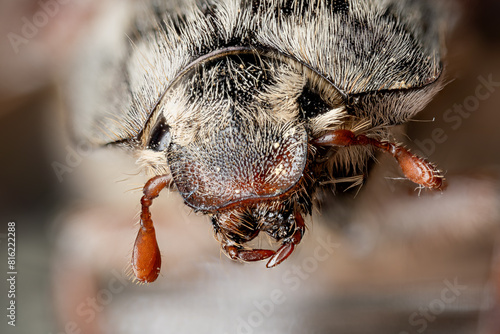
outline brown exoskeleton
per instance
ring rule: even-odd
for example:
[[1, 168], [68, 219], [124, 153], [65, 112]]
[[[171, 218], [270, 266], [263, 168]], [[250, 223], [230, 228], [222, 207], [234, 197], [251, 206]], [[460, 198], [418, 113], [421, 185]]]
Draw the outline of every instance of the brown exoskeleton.
[[[110, 92], [103, 90], [103, 103], [94, 103], [95, 119], [104, 133], [99, 142], [106, 145], [115, 144], [126, 145], [139, 153], [139, 163], [155, 175], [144, 187], [140, 227], [133, 252], [132, 267], [137, 278], [144, 282], [153, 282], [159, 274], [161, 259], [149, 208], [162, 189], [168, 187], [176, 189], [189, 207], [210, 217], [218, 240], [225, 253], [234, 260], [253, 261], [268, 259], [267, 267], [274, 267], [286, 259], [300, 242], [306, 230], [303, 217], [311, 213], [317, 189], [349, 179], [360, 185], [375, 150], [389, 153], [396, 158], [406, 178], [425, 188], [443, 189], [443, 177], [433, 165], [394, 142], [390, 128], [404, 123], [422, 109], [443, 85], [440, 46], [441, 11], [432, 1], [274, 0], [250, 1], [242, 0], [180, 1], [156, 1], [151, 12], [137, 15], [129, 47], [122, 52], [119, 60], [101, 66]], [[245, 246], [262, 231], [282, 244], [277, 250], [255, 249]]]

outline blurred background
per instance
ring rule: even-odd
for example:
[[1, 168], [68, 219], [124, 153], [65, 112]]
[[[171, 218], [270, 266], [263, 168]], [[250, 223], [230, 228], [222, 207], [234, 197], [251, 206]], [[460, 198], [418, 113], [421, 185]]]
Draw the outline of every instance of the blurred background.
[[[16, 221], [17, 273], [16, 292], [17, 314], [15, 329], [8, 325], [4, 314], [0, 323], [0, 333], [162, 333], [167, 332], [192, 333], [500, 333], [500, 313], [496, 313], [496, 285], [500, 285], [498, 224], [500, 220], [500, 112], [500, 29], [498, 0], [459, 1], [464, 10], [448, 43], [447, 71], [448, 85], [407, 128], [407, 145], [444, 169], [450, 186], [443, 194], [413, 192], [413, 186], [394, 179], [399, 173], [392, 160], [382, 157], [363, 190], [356, 199], [325, 199], [322, 215], [316, 213], [306, 238], [295, 256], [275, 270], [264, 270], [264, 263], [248, 266], [234, 264], [221, 255], [207, 219], [189, 213], [174, 194], [161, 196], [154, 207], [161, 247], [165, 264], [157, 284], [142, 287], [129, 282], [124, 273], [135, 234], [140, 191], [125, 191], [140, 188], [146, 177], [128, 175], [136, 172], [131, 158], [105, 150], [88, 157], [83, 149], [78, 152], [81, 160], [74, 156], [75, 147], [67, 140], [63, 82], [70, 74], [79, 46], [121, 1], [71, 1], [54, 10], [54, 15], [33, 32], [29, 39], [21, 40], [8, 34], [21, 31], [25, 17], [32, 18], [40, 10], [38, 0], [1, 0], [0, 5], [0, 107], [0, 267], [7, 278], [7, 222]], [[102, 200], [82, 191], [91, 185], [96, 193], [109, 191], [109, 183], [118, 184], [118, 197]], [[3, 278], [0, 287], [0, 304], [6, 314], [8, 286]], [[100, 164], [111, 159], [124, 164]], [[88, 180], [98, 174], [99, 181]]]

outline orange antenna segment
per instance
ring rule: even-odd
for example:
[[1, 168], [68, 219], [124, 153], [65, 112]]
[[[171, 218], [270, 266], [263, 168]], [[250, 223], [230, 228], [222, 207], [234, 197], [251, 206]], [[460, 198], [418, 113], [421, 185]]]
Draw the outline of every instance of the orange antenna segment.
[[171, 183], [172, 179], [170, 175], [162, 175], [151, 178], [146, 184], [143, 189], [144, 196], [141, 199], [141, 204], [140, 227], [134, 244], [132, 256], [132, 268], [137, 279], [142, 282], [149, 283], [155, 281], [159, 274], [161, 266], [161, 257], [151, 216], [150, 207], [154, 198], [158, 197], [160, 191], [166, 187]]

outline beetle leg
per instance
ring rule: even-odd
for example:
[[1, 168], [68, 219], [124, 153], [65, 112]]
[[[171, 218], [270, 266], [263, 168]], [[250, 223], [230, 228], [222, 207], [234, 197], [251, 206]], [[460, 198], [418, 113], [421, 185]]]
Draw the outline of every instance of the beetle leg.
[[223, 241], [223, 245], [222, 246], [226, 253], [231, 259], [236, 260], [240, 260], [246, 262], [250, 262], [263, 260], [268, 258], [274, 255], [275, 251], [271, 250], [259, 249], [244, 249], [240, 246], [237, 246], [232, 244], [228, 244], [227, 241]]
[[149, 283], [155, 281], [159, 274], [161, 265], [161, 257], [150, 212], [149, 208], [152, 204], [153, 199], [159, 196], [160, 191], [169, 186], [172, 180], [171, 175], [161, 175], [152, 178], [146, 183], [143, 189], [144, 196], [141, 199], [140, 227], [134, 244], [132, 256], [132, 268], [137, 279], [142, 282]]
[[294, 232], [291, 237], [284, 239], [283, 243], [276, 253], [271, 257], [266, 266], [268, 268], [274, 267], [278, 265], [290, 256], [294, 249], [296, 244], [297, 246], [300, 242], [305, 232], [305, 224], [303, 219], [300, 213], [296, 211], [295, 216], [295, 228]]
[[343, 129], [330, 131], [324, 135], [313, 140], [312, 144], [320, 146], [340, 146], [342, 147], [356, 145], [372, 146], [391, 154], [398, 162], [406, 178], [426, 188], [442, 190], [444, 186], [444, 178], [439, 171], [433, 164], [418, 156], [412, 153], [401, 145], [385, 141], [381, 141], [362, 135], [355, 135], [352, 131]]

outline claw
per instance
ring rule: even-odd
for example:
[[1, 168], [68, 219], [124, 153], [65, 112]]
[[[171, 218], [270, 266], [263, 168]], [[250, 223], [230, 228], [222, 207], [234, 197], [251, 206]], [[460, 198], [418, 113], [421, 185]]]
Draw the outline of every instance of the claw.
[[248, 262], [257, 261], [263, 260], [275, 255], [275, 252], [271, 250], [259, 249], [255, 249], [257, 250], [244, 250], [239, 253], [239, 258], [244, 261]]
[[271, 258], [268, 262], [266, 266], [267, 268], [271, 268], [276, 266], [283, 262], [283, 261], [289, 257], [294, 250], [295, 246], [299, 244], [305, 231], [305, 224], [303, 219], [298, 211], [295, 215], [296, 227], [294, 232], [292, 236], [284, 241], [282, 246], [278, 250]]
[[246, 262], [251, 262], [263, 260], [268, 258], [274, 255], [276, 251], [262, 249], [258, 249], [248, 250], [239, 248], [235, 246], [225, 246], [224, 248], [229, 256], [234, 260], [240, 260]]
[[284, 260], [290, 256], [293, 251], [295, 247], [295, 243], [288, 243], [283, 245], [279, 248], [279, 249], [271, 258], [268, 262], [266, 266], [267, 268], [271, 268], [276, 266], [283, 262]]
[[261, 261], [270, 258], [265, 267], [270, 268], [277, 266], [290, 256], [294, 250], [296, 245], [299, 244], [305, 231], [305, 224], [301, 214], [297, 212], [295, 215], [295, 224], [296, 222], [294, 233], [289, 237], [284, 240], [281, 246], [277, 251], [261, 249], [244, 249], [233, 244], [227, 244], [231, 241], [223, 240], [222, 246], [228, 256], [232, 259], [246, 262]]

